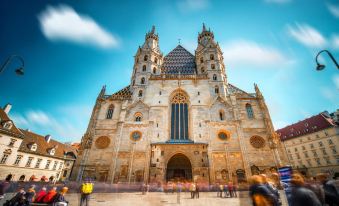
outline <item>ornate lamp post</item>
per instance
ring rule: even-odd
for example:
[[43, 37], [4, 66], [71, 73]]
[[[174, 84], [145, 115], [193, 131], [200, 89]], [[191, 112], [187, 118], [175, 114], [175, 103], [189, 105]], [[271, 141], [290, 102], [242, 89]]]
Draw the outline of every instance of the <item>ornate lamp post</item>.
[[317, 64], [316, 70], [319, 71], [323, 70], [325, 67], [325, 65], [319, 63], [318, 61], [318, 57], [321, 53], [326, 52], [329, 56], [335, 65], [336, 65], [337, 69], [339, 69], [339, 66], [333, 55], [327, 50], [323, 50], [321, 51], [317, 54], [315, 59]]
[[1, 67], [0, 70], [0, 74], [4, 71], [13, 59], [16, 58], [20, 61], [22, 65], [15, 70], [16, 74], [19, 75], [24, 75], [24, 61], [22, 57], [18, 55], [12, 55], [8, 57], [5, 62]]

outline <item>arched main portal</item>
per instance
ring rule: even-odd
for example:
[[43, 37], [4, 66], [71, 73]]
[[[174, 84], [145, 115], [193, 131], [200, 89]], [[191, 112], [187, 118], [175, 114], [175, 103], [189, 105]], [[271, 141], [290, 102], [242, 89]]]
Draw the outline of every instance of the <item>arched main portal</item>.
[[190, 160], [183, 154], [177, 154], [173, 156], [172, 156], [170, 160], [168, 161], [167, 166], [166, 177], [166, 181], [170, 181], [181, 180], [179, 181], [186, 180], [192, 180], [192, 166]]

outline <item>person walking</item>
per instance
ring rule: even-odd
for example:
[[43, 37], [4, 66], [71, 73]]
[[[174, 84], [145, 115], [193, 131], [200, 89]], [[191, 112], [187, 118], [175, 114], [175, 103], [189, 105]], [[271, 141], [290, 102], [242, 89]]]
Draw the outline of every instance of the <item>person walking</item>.
[[54, 200], [53, 199], [57, 193], [57, 187], [54, 187], [50, 190], [49, 190], [47, 194], [43, 197], [42, 202], [45, 203], [50, 203]]
[[34, 202], [35, 196], [36, 194], [35, 189], [35, 185], [31, 185], [25, 194], [25, 197], [26, 201], [28, 204], [29, 205]]
[[249, 196], [250, 196], [252, 200], [253, 206], [276, 206], [277, 204], [275, 198], [275, 197], [266, 186], [265, 186], [261, 176], [257, 175], [253, 175], [250, 179], [249, 181], [250, 185], [249, 192]]
[[67, 193], [68, 189], [67, 187], [63, 187], [57, 194], [53, 200], [53, 206], [66, 206], [68, 205], [68, 201], [66, 201], [65, 197], [63, 196]]
[[80, 191], [81, 193], [80, 206], [89, 206], [89, 202], [90, 196], [93, 191], [94, 184], [93, 186], [93, 184], [89, 178], [86, 178], [84, 183], [82, 183], [81, 187], [81, 191]]
[[316, 179], [322, 184], [325, 196], [325, 203], [329, 205], [330, 206], [338, 206], [339, 204], [339, 195], [333, 180], [329, 180], [328, 175], [328, 174], [321, 173], [317, 175]]
[[321, 203], [313, 191], [305, 187], [305, 185], [304, 178], [299, 174], [293, 174], [290, 182], [291, 186], [291, 193], [289, 197], [288, 196], [290, 206], [319, 206], [323, 205]]
[[46, 189], [47, 191], [46, 187], [42, 187], [41, 189], [37, 194], [34, 202], [37, 203], [42, 203], [42, 201], [45, 196], [46, 194], [47, 196], [47, 192]]
[[228, 185], [226, 183], [223, 187], [224, 195], [224, 196], [226, 199], [229, 195]]
[[232, 182], [229, 182], [228, 185], [228, 189], [231, 199], [233, 196], [233, 186]]
[[193, 181], [190, 185], [190, 188], [189, 189], [191, 193], [191, 199], [194, 199], [195, 195], [195, 191], [196, 189], [194, 184]]
[[20, 187], [18, 191], [14, 197], [9, 200], [8, 200], [2, 205], [5, 206], [25, 206], [26, 202], [25, 196], [23, 195], [25, 195], [25, 191], [23, 187]]
[[8, 175], [4, 181], [0, 182], [0, 200], [4, 198], [5, 197], [5, 193], [8, 188], [10, 187], [10, 183], [12, 178], [12, 175]]
[[200, 188], [198, 183], [195, 183], [196, 187], [195, 196], [198, 200], [199, 198], [199, 194], [200, 196], [199, 192]]
[[223, 184], [220, 183], [219, 185], [218, 192], [217, 196], [222, 198], [223, 188], [224, 188]]

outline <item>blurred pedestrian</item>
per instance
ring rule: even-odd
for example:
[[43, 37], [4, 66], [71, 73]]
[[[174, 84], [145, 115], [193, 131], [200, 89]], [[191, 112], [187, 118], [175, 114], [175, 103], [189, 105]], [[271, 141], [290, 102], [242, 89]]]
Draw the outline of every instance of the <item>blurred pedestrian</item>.
[[25, 192], [24, 188], [22, 186], [18, 191], [14, 197], [9, 200], [8, 200], [2, 205], [5, 206], [24, 206], [26, 205]]
[[191, 182], [189, 190], [190, 190], [191, 195], [191, 199], [194, 199], [195, 194], [195, 190], [196, 190], [195, 186], [193, 182]]
[[232, 182], [229, 182], [228, 185], [227, 185], [230, 196], [231, 197], [233, 197], [233, 186]]
[[66, 206], [68, 205], [68, 201], [66, 201], [65, 197], [63, 196], [67, 193], [68, 189], [67, 187], [63, 187], [57, 194], [53, 200], [53, 206]]
[[81, 193], [80, 206], [89, 206], [89, 202], [91, 193], [93, 192], [93, 188], [94, 186], [90, 179], [91, 178], [86, 178], [84, 183], [82, 183], [80, 191]]
[[313, 191], [305, 187], [305, 184], [303, 176], [299, 174], [293, 174], [290, 182], [291, 184], [291, 193], [289, 198], [289, 202], [290, 206], [319, 206], [323, 205], [321, 203]]
[[35, 185], [31, 185], [25, 194], [25, 197], [26, 201], [28, 204], [29, 206], [33, 201], [34, 203], [35, 196], [36, 194], [35, 189]]
[[5, 179], [5, 180], [0, 182], [0, 200], [4, 198], [5, 196], [6, 191], [10, 186], [10, 184], [12, 177], [11, 173], [10, 175], [8, 175]]
[[196, 187], [195, 196], [198, 200], [199, 199], [199, 195], [201, 194], [199, 194], [200, 190], [200, 187], [198, 183], [195, 183]]
[[273, 196], [273, 204], [279, 206], [283, 203], [281, 203], [280, 195], [278, 190], [272, 182], [271, 180], [270, 182], [265, 174], [260, 174], [260, 175], [262, 179], [263, 183], [265, 186], [270, 192]]
[[53, 199], [57, 193], [57, 187], [53, 187], [53, 188], [49, 190], [45, 196], [43, 197], [42, 202], [45, 203], [50, 203], [54, 200]]
[[237, 185], [235, 184], [233, 184], [233, 191], [234, 197], [237, 197]]
[[43, 199], [47, 194], [46, 187], [42, 187], [41, 189], [37, 194], [35, 200], [36, 203], [41, 203]]
[[330, 206], [338, 206], [339, 204], [339, 195], [335, 185], [335, 181], [333, 180], [329, 180], [329, 175], [324, 173], [321, 173], [317, 175], [317, 179], [322, 185], [324, 190], [325, 196], [325, 203], [329, 205]]
[[220, 183], [219, 186], [218, 190], [217, 197], [221, 197], [222, 198], [223, 189], [224, 187], [222, 183]]
[[253, 175], [250, 179], [249, 181], [250, 185], [249, 192], [249, 196], [250, 196], [252, 200], [253, 206], [275, 206], [276, 204], [275, 196], [274, 196], [264, 183], [262, 176], [257, 175]]
[[[223, 187], [224, 196], [226, 199], [229, 195], [228, 185], [226, 183]], [[231, 196], [230, 195], [230, 197], [231, 197]]]

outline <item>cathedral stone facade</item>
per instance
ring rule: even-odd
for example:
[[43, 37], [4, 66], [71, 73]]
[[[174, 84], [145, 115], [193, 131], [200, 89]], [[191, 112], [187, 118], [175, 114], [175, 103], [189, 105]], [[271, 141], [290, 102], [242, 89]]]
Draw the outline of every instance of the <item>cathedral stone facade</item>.
[[112, 94], [107, 94], [104, 86], [97, 98], [86, 133], [82, 138], [80, 150], [73, 178], [79, 180], [85, 177], [91, 177], [99, 181], [114, 183], [123, 182], [131, 183], [140, 182], [163, 182], [175, 180], [185, 180], [211, 183], [231, 181], [237, 182], [246, 181], [250, 175], [266, 171], [271, 171], [280, 166], [287, 164], [286, 154], [278, 137], [275, 133], [268, 110], [263, 97], [258, 87], [254, 85], [255, 93], [248, 93], [229, 83], [227, 77], [222, 52], [218, 44], [214, 39], [214, 34], [203, 25], [202, 31], [198, 36], [198, 44], [194, 55], [184, 48], [180, 44], [165, 56], [161, 52], [159, 45], [159, 39], [154, 27], [146, 34], [144, 43], [137, 50], [134, 60], [134, 66], [130, 84], [121, 90]]

